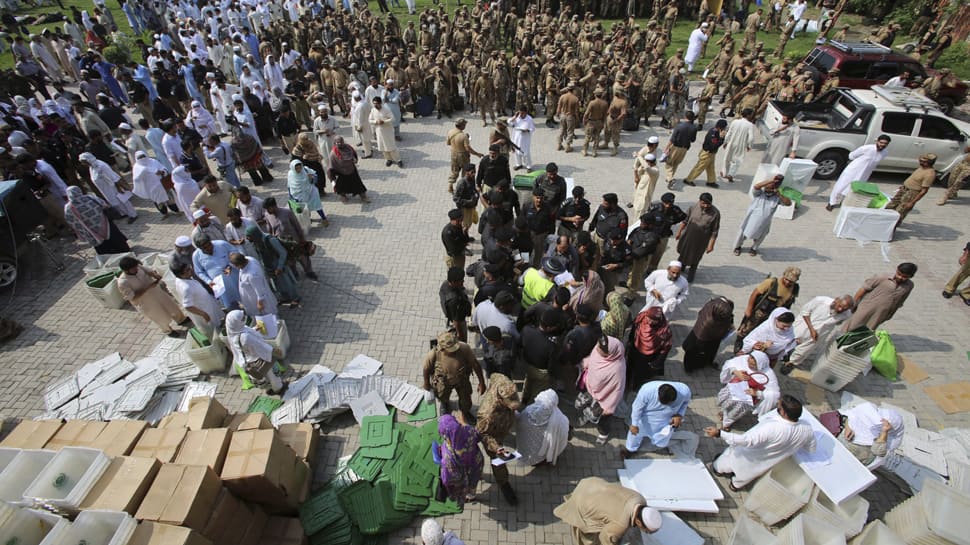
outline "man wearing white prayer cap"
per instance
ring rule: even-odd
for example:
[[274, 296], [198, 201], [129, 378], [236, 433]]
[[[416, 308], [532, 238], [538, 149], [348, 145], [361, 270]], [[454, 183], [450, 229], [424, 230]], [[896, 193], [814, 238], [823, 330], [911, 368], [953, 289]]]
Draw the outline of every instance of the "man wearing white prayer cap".
[[689, 296], [689, 282], [681, 275], [683, 268], [681, 261], [670, 261], [666, 270], [657, 270], [648, 275], [644, 281], [646, 296], [645, 304], [641, 312], [653, 307], [660, 307], [668, 320], [679, 305]]
[[651, 145], [648, 139], [648, 144], [641, 152], [645, 150], [648, 152], [635, 154], [634, 182], [635, 186], [632, 204], [634, 211], [633, 217], [638, 218], [649, 209], [652, 203], [652, 199], [660, 173], [655, 155], [656, 144]]
[[617, 483], [610, 483], [598, 477], [589, 477], [579, 481], [571, 495], [564, 496], [565, 501], [554, 510], [554, 514], [572, 527], [575, 545], [618, 545], [627, 530], [634, 526], [644, 532], [653, 533], [660, 529], [662, 525], [661, 515], [657, 510], [646, 506], [646, 500], [642, 495]]
[[445, 532], [437, 521], [433, 519], [427, 519], [422, 523], [421, 532], [421, 536], [423, 545], [464, 545], [464, 542], [456, 535], [450, 531]]

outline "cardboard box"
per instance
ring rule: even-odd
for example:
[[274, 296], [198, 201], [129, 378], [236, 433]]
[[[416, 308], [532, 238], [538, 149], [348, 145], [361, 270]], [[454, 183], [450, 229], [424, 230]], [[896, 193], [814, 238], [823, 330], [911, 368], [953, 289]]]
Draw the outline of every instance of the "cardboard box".
[[101, 450], [111, 456], [124, 456], [129, 455], [144, 431], [148, 428], [148, 422], [133, 420], [116, 420], [108, 423], [91, 446]]
[[315, 466], [316, 455], [320, 437], [318, 431], [309, 423], [302, 422], [293, 424], [283, 424], [278, 428], [278, 433], [282, 441], [292, 448], [298, 457], [306, 461], [311, 467]]
[[244, 413], [228, 415], [223, 425], [233, 431], [241, 431], [253, 429], [273, 429], [272, 424], [264, 413]]
[[260, 539], [268, 520], [268, 515], [258, 506], [253, 506], [252, 513], [249, 524], [239, 545], [261, 545]]
[[207, 397], [193, 398], [189, 403], [188, 418], [188, 423], [187, 427], [191, 430], [197, 430], [221, 427], [225, 419], [229, 415], [227, 409], [215, 399]]
[[164, 463], [173, 462], [188, 431], [184, 428], [167, 428], [159, 429], [146, 429], [132, 451], [130, 456], [149, 458], [156, 458]]
[[188, 431], [175, 459], [175, 463], [190, 465], [206, 465], [213, 469], [217, 474], [221, 472], [230, 443], [231, 433], [227, 428], [216, 428], [203, 430]]
[[165, 416], [159, 422], [156, 427], [159, 428], [188, 428], [188, 413], [182, 412], [176, 412]]
[[260, 540], [261, 545], [307, 545], [308, 541], [298, 517], [285, 517], [273, 516], [269, 517]]
[[213, 545], [210, 541], [192, 529], [147, 521], [139, 523], [127, 545]]
[[99, 421], [73, 420], [64, 423], [57, 432], [47, 443], [44, 448], [48, 450], [59, 450], [66, 446], [89, 447], [94, 448], [94, 444], [99, 434], [106, 428], [107, 423]]
[[204, 530], [212, 514], [216, 500], [223, 488], [217, 474], [210, 467], [173, 464], [163, 464], [135, 516], [140, 520], [146, 520], [189, 527], [200, 532]]
[[250, 508], [227, 489], [223, 487], [216, 502], [213, 512], [202, 533], [208, 539], [216, 545], [237, 545], [243, 538], [252, 516]]
[[56, 434], [63, 425], [63, 421], [57, 420], [26, 420], [19, 423], [0, 443], [0, 447], [18, 448], [27, 449], [42, 449]]
[[132, 515], [136, 513], [159, 471], [162, 464], [155, 458], [118, 457], [113, 459], [109, 467], [85, 498], [81, 504], [81, 510], [96, 509], [118, 511], [124, 511]]
[[222, 478], [227, 487], [240, 498], [262, 504], [277, 505], [286, 505], [288, 501], [288, 494], [298, 494], [299, 491], [287, 491], [292, 487], [296, 455], [277, 435], [275, 430], [247, 430], [234, 432], [232, 438], [222, 473]]

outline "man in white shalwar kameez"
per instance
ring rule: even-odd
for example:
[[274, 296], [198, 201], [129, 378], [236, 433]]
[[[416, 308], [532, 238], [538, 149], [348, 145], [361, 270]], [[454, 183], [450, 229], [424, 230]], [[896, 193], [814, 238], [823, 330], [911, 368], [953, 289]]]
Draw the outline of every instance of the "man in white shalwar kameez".
[[162, 178], [168, 173], [159, 161], [149, 157], [145, 151], [136, 152], [132, 170], [133, 192], [136, 196], [151, 201], [163, 215], [167, 216], [169, 207], [174, 213], [179, 212], [173, 200], [161, 183]]
[[133, 223], [137, 218], [137, 211], [130, 202], [132, 193], [126, 190], [120, 185], [121, 177], [105, 162], [98, 159], [89, 152], [84, 152], [78, 157], [80, 165], [89, 167], [90, 179], [104, 198], [105, 201], [123, 215], [128, 216], [128, 223]]
[[281, 65], [278, 63], [273, 55], [267, 55], [265, 61], [263, 68], [263, 74], [268, 90], [275, 92], [276, 89], [283, 91], [286, 85]]
[[836, 328], [840, 324], [851, 316], [855, 301], [851, 295], [844, 295], [836, 299], [826, 296], [819, 296], [815, 297], [803, 305], [793, 326], [797, 346], [790, 356], [782, 371], [788, 370], [814, 354], [818, 346], [827, 346], [828, 337]]
[[367, 158], [372, 156], [372, 148], [373, 132], [369, 120], [369, 116], [371, 108], [370, 103], [364, 100], [362, 95], [355, 90], [352, 96], [353, 102], [351, 108], [351, 121], [355, 135], [364, 151], [363, 158]]
[[240, 253], [231, 253], [230, 262], [233, 267], [239, 270], [239, 277], [238, 282], [240, 301], [247, 315], [251, 316], [278, 315], [277, 299], [271, 288], [265, 271], [255, 258], [248, 258]]
[[531, 138], [536, 129], [533, 118], [528, 113], [526, 107], [522, 105], [519, 111], [515, 116], [508, 119], [507, 122], [511, 135], [511, 141], [517, 147], [514, 152], [515, 162], [514, 170], [524, 168], [530, 171], [532, 167], [531, 150]]
[[703, 22], [700, 27], [694, 29], [689, 36], [689, 41], [687, 50], [684, 58], [687, 65], [688, 72], [692, 72], [695, 63], [700, 59], [702, 51], [703, 45], [709, 38], [705, 31], [710, 24]]
[[851, 189], [851, 183], [855, 181], [867, 181], [876, 167], [888, 154], [888, 145], [892, 139], [887, 135], [881, 134], [875, 143], [861, 146], [850, 153], [848, 157], [850, 161], [838, 178], [829, 197], [829, 202], [826, 206], [826, 211], [831, 211]]
[[210, 338], [221, 325], [223, 318], [222, 305], [204, 285], [195, 277], [192, 265], [188, 263], [173, 263], [171, 267], [172, 271], [176, 276], [175, 285], [175, 290], [182, 307], [197, 329]]
[[666, 270], [657, 270], [648, 275], [644, 281], [646, 296], [645, 304], [641, 312], [652, 307], [660, 307], [668, 320], [679, 304], [683, 302], [689, 294], [689, 282], [681, 275], [682, 265], [679, 261], [671, 261]]
[[375, 97], [372, 101], [373, 106], [369, 114], [369, 123], [374, 129], [376, 135], [378, 150], [382, 152], [385, 158], [386, 166], [396, 163], [399, 167], [403, 168], [403, 162], [400, 157], [394, 136], [394, 129], [393, 125], [394, 119], [393, 115], [389, 108], [383, 106], [383, 103], [380, 97]]
[[760, 418], [758, 424], [743, 434], [725, 432], [713, 427], [704, 428], [705, 434], [709, 437], [720, 437], [729, 447], [712, 463], [715, 473], [721, 476], [732, 476], [730, 486], [734, 491], [738, 491], [755, 479], [768, 471], [775, 465], [800, 450], [815, 451], [816, 445], [813, 429], [808, 423], [798, 421], [802, 413], [802, 403], [791, 395], [783, 395], [778, 404], [777, 412], [772, 412]]
[[749, 151], [754, 143], [755, 133], [755, 126], [753, 122], [754, 110], [745, 107], [741, 113], [741, 117], [731, 122], [724, 137], [723, 152], [719, 156], [723, 162], [719, 172], [720, 176], [732, 183], [745, 158], [745, 154]]

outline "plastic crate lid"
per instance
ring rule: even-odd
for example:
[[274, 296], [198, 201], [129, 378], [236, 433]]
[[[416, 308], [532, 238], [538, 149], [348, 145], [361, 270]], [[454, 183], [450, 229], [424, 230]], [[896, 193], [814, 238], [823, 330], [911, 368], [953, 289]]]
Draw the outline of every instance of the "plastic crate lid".
[[374, 447], [385, 446], [391, 443], [394, 439], [393, 430], [393, 422], [394, 414], [392, 410], [389, 415], [381, 416], [368, 416], [364, 417], [361, 424], [360, 437], [360, 446], [365, 447]]

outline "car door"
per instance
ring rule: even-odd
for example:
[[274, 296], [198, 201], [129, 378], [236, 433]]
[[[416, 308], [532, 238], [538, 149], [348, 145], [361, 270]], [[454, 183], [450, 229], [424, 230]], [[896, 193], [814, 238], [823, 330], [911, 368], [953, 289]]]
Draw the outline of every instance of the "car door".
[[856, 89], [868, 89], [870, 84], [867, 78], [869, 70], [870, 62], [863, 60], [848, 60], [841, 63], [839, 67], [840, 72], [839, 75], [840, 86]]
[[[880, 132], [888, 135], [892, 138], [888, 148], [888, 155], [879, 165], [879, 170], [898, 170], [915, 168], [917, 157], [923, 153], [922, 148], [915, 145], [918, 140], [916, 130], [919, 114], [904, 112], [884, 111], [881, 123]], [[879, 134], [869, 133], [874, 137]]]
[[872, 64], [869, 70], [867, 77], [871, 84], [883, 83], [898, 75], [900, 70], [900, 63], [893, 61], [879, 61]]
[[941, 115], [929, 114], [922, 114], [917, 128], [918, 134], [916, 146], [919, 150], [918, 156], [928, 152], [938, 155], [937, 166], [943, 168], [951, 163], [956, 157], [961, 155], [967, 137], [962, 133], [960, 129], [949, 120]]

